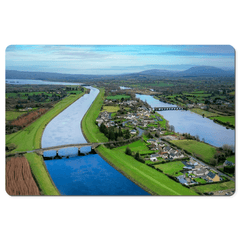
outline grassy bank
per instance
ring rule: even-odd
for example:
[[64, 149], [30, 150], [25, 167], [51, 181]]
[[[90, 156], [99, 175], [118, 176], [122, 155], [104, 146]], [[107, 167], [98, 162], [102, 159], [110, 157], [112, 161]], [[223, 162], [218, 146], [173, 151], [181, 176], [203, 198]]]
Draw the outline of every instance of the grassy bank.
[[231, 123], [229, 124], [235, 127], [235, 116], [220, 116], [218, 117], [211, 117], [210, 119], [214, 120], [214, 119], [219, 121], [221, 123], [225, 125], [227, 125], [227, 123]]
[[67, 107], [75, 101], [85, 93], [80, 93], [82, 94], [75, 95], [71, 95], [65, 98], [59, 102], [50, 110], [31, 124], [27, 127], [15, 133], [8, 135], [6, 135], [6, 145], [13, 143], [17, 145], [17, 148], [12, 151], [12, 153], [20, 151], [23, 151], [36, 149], [41, 147], [41, 138], [43, 131], [45, 127], [50, 121]]
[[46, 169], [45, 164], [41, 156], [40, 156], [35, 153], [29, 153], [25, 154], [25, 156], [27, 159], [30, 165], [31, 170], [34, 177], [42, 194], [47, 195], [60, 195], [59, 191], [58, 191], [53, 182]]
[[100, 89], [100, 91], [94, 102], [92, 104], [87, 112], [84, 117], [81, 123], [82, 131], [85, 137], [86, 138], [87, 138], [89, 142], [108, 142], [108, 138], [102, 133], [99, 131], [99, 127], [96, 125], [95, 121], [99, 114], [104, 100], [104, 89]]
[[209, 163], [211, 159], [213, 159], [216, 152], [216, 148], [205, 143], [196, 141], [194, 140], [172, 140], [171, 143], [172, 143], [178, 147], [184, 149], [182, 150], [186, 150], [191, 153], [191, 155], [198, 157], [207, 163]]
[[146, 165], [137, 161], [132, 157], [127, 155], [123, 152], [121, 148], [109, 149], [101, 145], [97, 150], [104, 159], [111, 165], [124, 175], [141, 187], [153, 195], [180, 195], [178, 196], [187, 195], [198, 195], [194, 191], [187, 188], [169, 178], [165, 175]]

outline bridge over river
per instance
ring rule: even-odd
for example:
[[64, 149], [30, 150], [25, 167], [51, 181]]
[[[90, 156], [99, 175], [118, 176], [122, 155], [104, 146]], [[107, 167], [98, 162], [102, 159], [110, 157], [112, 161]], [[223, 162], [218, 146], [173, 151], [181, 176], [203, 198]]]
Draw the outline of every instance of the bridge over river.
[[[44, 152], [54, 150], [56, 151], [56, 156], [54, 157], [43, 157], [46, 159], [58, 158], [62, 158], [58, 153], [59, 150], [67, 148], [77, 148], [78, 150], [78, 155], [82, 155], [81, 150], [82, 147], [91, 147], [91, 152], [89, 153], [95, 153], [94, 149], [101, 145], [105, 145], [121, 143], [130, 143], [134, 140], [135, 141], [141, 138], [141, 136], [137, 136], [126, 140], [118, 141], [102, 142], [88, 143], [84, 143], [68, 144], [55, 146], [37, 149], [31, 150], [30, 151], [18, 152], [12, 154], [8, 154], [6, 155], [7, 157], [19, 154], [23, 154], [27, 153], [34, 152], [40, 155], [44, 155]], [[66, 156], [65, 156], [63, 157], [68, 157]]]
[[156, 111], [160, 111], [173, 110], [188, 110], [186, 108], [180, 107], [154, 107], [155, 112]]

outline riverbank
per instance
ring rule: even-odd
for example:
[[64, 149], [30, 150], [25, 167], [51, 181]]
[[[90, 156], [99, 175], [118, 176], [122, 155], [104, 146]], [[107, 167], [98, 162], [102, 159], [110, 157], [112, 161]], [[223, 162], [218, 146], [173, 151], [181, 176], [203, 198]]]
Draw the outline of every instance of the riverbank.
[[[41, 140], [43, 132], [46, 126], [50, 121], [64, 110], [70, 105], [76, 101], [85, 94], [85, 91], [81, 93], [76, 95], [71, 95], [65, 98], [61, 101], [56, 104], [53, 108], [30, 125], [24, 129], [16, 133], [6, 136], [6, 144], [14, 143], [18, 147], [12, 151], [13, 154], [19, 151], [24, 151], [36, 149], [41, 147]], [[44, 162], [43, 158], [35, 153], [28, 153], [24, 155], [27, 159], [29, 163], [31, 170], [33, 176], [40, 190], [42, 195], [61, 195], [54, 183], [48, 171]]]
[[[169, 178], [165, 175], [146, 165], [137, 161], [132, 157], [127, 155], [123, 152], [119, 148], [109, 149], [103, 146], [99, 146], [95, 151], [107, 162], [113, 167], [120, 172], [126, 177], [143, 189], [152, 195], [196, 195], [198, 194]], [[100, 132], [98, 127], [95, 122], [96, 119], [100, 112], [101, 107], [103, 98], [104, 94], [104, 90], [100, 88], [100, 93], [92, 104], [88, 111], [85, 115], [82, 121], [81, 127], [85, 138], [88, 142], [100, 142], [104, 135]]]

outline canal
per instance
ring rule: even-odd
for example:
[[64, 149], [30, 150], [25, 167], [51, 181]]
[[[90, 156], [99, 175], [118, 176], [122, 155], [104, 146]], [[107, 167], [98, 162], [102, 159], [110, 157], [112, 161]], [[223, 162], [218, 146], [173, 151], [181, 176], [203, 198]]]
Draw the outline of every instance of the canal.
[[[45, 161], [48, 170], [56, 186], [62, 195], [151, 195], [145, 191], [120, 173], [107, 163], [97, 154], [90, 154], [83, 156], [76, 156], [54, 160]], [[46, 127], [43, 133], [42, 140], [42, 147], [48, 147], [66, 144], [77, 143], [85, 143], [87, 142], [82, 133], [81, 128], [81, 120], [100, 91], [92, 87], [87, 87], [90, 89], [90, 93], [85, 95], [71, 105], [51, 121]], [[63, 149], [60, 154], [62, 156], [77, 153], [75, 148], [71, 148]], [[91, 150], [85, 147], [85, 150], [80, 152], [87, 152]], [[55, 154], [53, 150], [52, 154]]]

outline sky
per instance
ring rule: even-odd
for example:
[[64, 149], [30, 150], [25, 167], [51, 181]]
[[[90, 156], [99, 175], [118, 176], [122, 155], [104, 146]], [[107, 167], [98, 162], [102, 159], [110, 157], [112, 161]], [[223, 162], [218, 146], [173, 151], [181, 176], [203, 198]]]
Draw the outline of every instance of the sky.
[[11, 45], [6, 48], [6, 69], [10, 70], [63, 73], [74, 74], [120, 74], [138, 72], [151, 69], [172, 70], [185, 70], [194, 66], [212, 66], [221, 68], [225, 70], [234, 70], [235, 49], [229, 45], [78, 45]]

